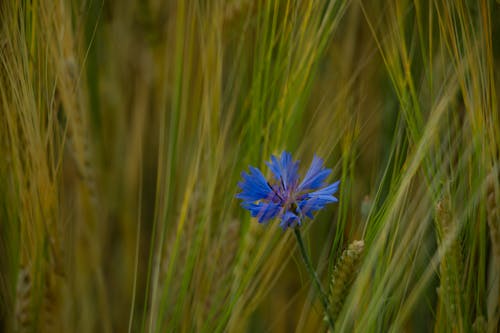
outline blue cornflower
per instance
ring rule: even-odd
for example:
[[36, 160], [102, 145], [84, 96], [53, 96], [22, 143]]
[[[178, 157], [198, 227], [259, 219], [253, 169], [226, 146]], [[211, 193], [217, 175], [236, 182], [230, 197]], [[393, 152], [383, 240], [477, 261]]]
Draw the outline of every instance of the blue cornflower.
[[242, 191], [235, 196], [243, 200], [242, 206], [251, 212], [252, 216], [258, 218], [259, 223], [265, 223], [277, 217], [281, 219], [280, 226], [285, 230], [289, 227], [300, 226], [305, 216], [313, 219], [313, 212], [321, 209], [327, 204], [339, 201], [333, 194], [338, 191], [339, 181], [326, 186], [325, 181], [332, 169], [323, 168], [323, 159], [315, 156], [303, 180], [299, 183], [298, 169], [299, 161], [293, 161], [290, 153], [284, 151], [279, 159], [274, 156], [271, 157], [271, 161], [266, 163], [273, 173], [272, 181], [268, 181], [259, 169], [249, 166], [250, 173], [242, 172], [243, 181], [237, 183]]

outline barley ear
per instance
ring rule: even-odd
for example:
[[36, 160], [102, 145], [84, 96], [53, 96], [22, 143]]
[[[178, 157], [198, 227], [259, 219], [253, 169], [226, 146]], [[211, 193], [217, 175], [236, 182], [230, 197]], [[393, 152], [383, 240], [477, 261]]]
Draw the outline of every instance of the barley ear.
[[463, 264], [461, 252], [459, 232], [456, 219], [454, 221], [451, 211], [449, 198], [445, 198], [438, 202], [436, 206], [436, 225], [438, 233], [438, 242], [440, 247], [444, 249], [444, 253], [441, 260], [440, 267], [440, 275], [439, 300], [447, 317], [446, 321], [453, 331], [463, 332], [465, 327], [464, 318], [464, 311], [462, 307], [464, 303], [463, 299], [461, 281], [463, 270]]
[[472, 332], [475, 333], [487, 333], [487, 323], [484, 317], [482, 316], [478, 316], [474, 322], [472, 326]]
[[55, 272], [51, 265], [49, 264], [45, 273], [40, 318], [39, 331], [41, 332], [54, 333], [62, 331], [62, 326], [59, 318], [61, 309], [60, 306], [60, 294], [61, 288], [64, 282], [63, 278]]
[[342, 309], [342, 307], [349, 292], [351, 286], [355, 279], [357, 271], [364, 248], [364, 240], [352, 242], [342, 254], [335, 266], [333, 272], [330, 285], [329, 294], [330, 314], [333, 320], [336, 320]]
[[32, 298], [33, 286], [33, 281], [30, 270], [28, 266], [24, 266], [19, 270], [18, 275], [16, 294], [15, 316], [14, 325], [14, 332], [30, 332], [34, 329], [33, 306]]
[[488, 319], [488, 332], [498, 332], [500, 316], [500, 217], [498, 203], [499, 184], [498, 175], [495, 169], [490, 172], [486, 179], [487, 183], [486, 198], [487, 196], [487, 218], [492, 246], [489, 266], [488, 287], [487, 309]]

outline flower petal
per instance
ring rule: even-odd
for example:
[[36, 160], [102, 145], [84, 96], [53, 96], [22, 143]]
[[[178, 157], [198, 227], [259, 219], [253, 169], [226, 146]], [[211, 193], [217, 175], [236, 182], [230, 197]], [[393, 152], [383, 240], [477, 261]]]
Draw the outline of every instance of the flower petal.
[[271, 157], [271, 161], [266, 163], [274, 174], [276, 180], [282, 181], [283, 190], [287, 190], [293, 188], [296, 184], [299, 178], [298, 173], [299, 161], [294, 162], [290, 153], [284, 151], [281, 155], [279, 160], [274, 156]]
[[284, 230], [285, 230], [289, 227], [293, 227], [297, 225], [301, 225], [301, 223], [300, 219], [297, 215], [292, 212], [288, 211], [287, 211], [282, 215], [281, 220], [280, 227]]
[[307, 194], [306, 196], [311, 197], [331, 196], [333, 196], [333, 194], [337, 192], [340, 182], [341, 181], [337, 181], [321, 189]]
[[325, 179], [328, 177], [332, 170], [330, 169], [323, 168], [323, 160], [315, 155], [307, 172], [303, 180], [298, 187], [296, 191], [309, 190], [314, 190], [322, 186]]
[[331, 203], [336, 202], [339, 200], [332, 195], [337, 192], [340, 181], [338, 181], [320, 190], [303, 195], [303, 199], [298, 202], [298, 206], [302, 213], [312, 219], [312, 212], [322, 209], [325, 205]]
[[242, 172], [243, 181], [237, 184], [242, 190], [242, 192], [237, 194], [236, 197], [237, 198], [250, 202], [271, 198], [275, 195], [261, 171], [259, 169], [249, 166], [250, 172], [249, 174]]
[[259, 223], [264, 223], [270, 220], [275, 218], [279, 213], [282, 207], [278, 204], [261, 202], [257, 203], [246, 202], [242, 202], [242, 207], [243, 207], [251, 212], [252, 217], [257, 217]]

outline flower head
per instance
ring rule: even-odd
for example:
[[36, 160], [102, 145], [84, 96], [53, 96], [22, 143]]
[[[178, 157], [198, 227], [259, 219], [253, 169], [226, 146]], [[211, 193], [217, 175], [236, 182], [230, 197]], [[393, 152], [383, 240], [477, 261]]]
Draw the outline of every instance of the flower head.
[[265, 223], [277, 217], [281, 220], [280, 226], [285, 230], [289, 227], [300, 226], [305, 216], [313, 219], [313, 212], [320, 210], [327, 204], [339, 201], [333, 194], [338, 191], [339, 181], [328, 185], [324, 182], [331, 172], [331, 169], [324, 168], [322, 159], [315, 156], [303, 180], [299, 182], [298, 168], [299, 162], [293, 161], [290, 153], [284, 151], [279, 158], [273, 156], [267, 164], [274, 175], [269, 182], [258, 168], [250, 167], [250, 173], [242, 172], [243, 180], [237, 184], [243, 190], [235, 196], [242, 200], [242, 206], [251, 212], [252, 216], [258, 218], [259, 223]]

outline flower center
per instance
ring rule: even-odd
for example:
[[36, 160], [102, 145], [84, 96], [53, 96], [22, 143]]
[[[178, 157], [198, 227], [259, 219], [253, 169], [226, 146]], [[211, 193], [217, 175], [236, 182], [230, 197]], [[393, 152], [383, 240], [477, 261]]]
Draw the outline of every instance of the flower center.
[[289, 210], [294, 213], [294, 214], [298, 216], [299, 215], [298, 208], [298, 207], [295, 201], [293, 201], [289, 206]]

